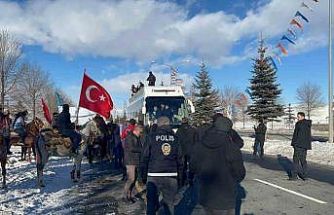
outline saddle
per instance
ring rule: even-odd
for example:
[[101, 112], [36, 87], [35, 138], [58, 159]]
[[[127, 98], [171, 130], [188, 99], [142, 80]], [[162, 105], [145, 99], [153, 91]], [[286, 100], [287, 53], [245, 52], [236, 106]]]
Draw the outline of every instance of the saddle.
[[41, 135], [42, 135], [47, 145], [51, 147], [56, 147], [60, 145], [62, 145], [69, 149], [70, 148], [71, 148], [72, 143], [70, 138], [69, 137], [65, 137], [59, 133], [58, 132], [57, 130], [53, 129], [45, 129], [41, 131]]

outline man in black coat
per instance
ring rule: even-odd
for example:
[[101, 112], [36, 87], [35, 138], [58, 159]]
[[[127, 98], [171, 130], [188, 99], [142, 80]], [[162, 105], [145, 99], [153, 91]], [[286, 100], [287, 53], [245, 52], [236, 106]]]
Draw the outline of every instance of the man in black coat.
[[131, 202], [135, 202], [135, 201], [132, 195], [132, 191], [135, 186], [135, 183], [138, 175], [138, 171], [140, 164], [140, 160], [141, 156], [142, 148], [141, 138], [140, 137], [143, 131], [143, 127], [139, 125], [137, 125], [134, 129], [134, 130], [129, 132], [125, 140], [124, 157], [124, 162], [126, 166], [127, 174], [127, 180], [124, 187], [124, 198], [129, 201]]
[[298, 122], [296, 123], [294, 131], [292, 140], [291, 145], [294, 149], [293, 160], [294, 166], [290, 180], [296, 180], [298, 175], [301, 179], [306, 180], [307, 178], [307, 163], [306, 158], [307, 154], [307, 150], [311, 150], [311, 143], [312, 139], [311, 134], [311, 129], [312, 121], [310, 120], [306, 120], [305, 117], [305, 113], [301, 112], [300, 111], [297, 115]]
[[[142, 169], [147, 173], [147, 215], [155, 215], [157, 210], [159, 209], [159, 192], [162, 193], [164, 209], [169, 214], [174, 214], [174, 202], [178, 187], [178, 181], [182, 181], [182, 165], [183, 167], [181, 148], [177, 137], [170, 126], [170, 122], [168, 118], [163, 116], [163, 117], [158, 118], [158, 128], [156, 132], [150, 134], [145, 145], [141, 162]], [[142, 178], [145, 182], [145, 173]]]
[[72, 151], [73, 153], [77, 153], [81, 140], [81, 135], [75, 131], [72, 125], [72, 123], [70, 119], [69, 105], [64, 103], [62, 112], [57, 116], [56, 122], [56, 126], [60, 134], [65, 135], [63, 136], [68, 137], [71, 139], [72, 145]]
[[259, 124], [256, 128], [254, 125], [255, 135], [255, 139], [254, 150], [253, 155], [255, 156], [257, 152], [258, 144], [260, 147], [260, 158], [263, 159], [264, 153], [264, 146], [266, 133], [267, 129], [266, 124], [265, 126], [263, 119], [259, 120]]
[[149, 73], [149, 77], [147, 78], [148, 84], [148, 86], [155, 86], [156, 78], [153, 74], [151, 70]]
[[198, 177], [200, 185], [199, 202], [204, 208], [208, 214], [225, 214], [230, 215], [234, 214], [236, 202], [237, 185], [244, 179], [246, 173], [240, 148], [243, 146], [243, 142], [239, 135], [232, 129], [232, 121], [220, 114], [215, 115], [213, 125], [206, 130], [194, 147], [193, 152], [191, 157], [190, 168]]
[[[189, 163], [192, 150], [193, 147], [195, 143], [196, 131], [189, 123], [187, 118], [183, 118], [181, 126], [177, 129], [176, 136], [178, 137], [180, 145], [181, 145], [183, 158], [184, 163], [183, 168], [183, 175], [181, 185], [183, 186], [187, 183], [192, 184], [193, 176], [193, 175], [189, 170]], [[186, 173], [189, 171], [189, 174]]]

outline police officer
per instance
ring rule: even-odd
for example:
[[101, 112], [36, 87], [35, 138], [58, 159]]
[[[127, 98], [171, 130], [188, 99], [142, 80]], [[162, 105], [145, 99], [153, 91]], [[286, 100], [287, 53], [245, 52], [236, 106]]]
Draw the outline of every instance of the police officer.
[[[163, 197], [163, 205], [167, 214], [174, 214], [174, 199], [178, 190], [178, 180], [182, 182], [182, 165], [183, 167], [181, 148], [177, 137], [170, 126], [170, 122], [168, 117], [163, 116], [158, 119], [158, 128], [156, 132], [150, 134], [145, 145], [141, 161], [142, 169], [147, 171], [147, 215], [154, 215], [159, 207], [159, 193], [161, 193]], [[144, 179], [146, 174], [144, 174], [142, 178]]]

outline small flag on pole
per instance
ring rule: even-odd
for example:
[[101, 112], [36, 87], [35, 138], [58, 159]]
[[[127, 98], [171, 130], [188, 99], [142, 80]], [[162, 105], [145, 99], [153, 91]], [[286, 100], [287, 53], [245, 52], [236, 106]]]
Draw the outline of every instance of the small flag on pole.
[[291, 43], [295, 45], [295, 42], [293, 41], [285, 35], [283, 35], [281, 39], [282, 40], [286, 40]]
[[290, 23], [291, 25], [295, 25], [301, 29], [302, 31], [303, 29], [303, 25], [296, 20], [297, 19], [292, 19]]
[[301, 5], [301, 7], [304, 7], [308, 9], [313, 12], [313, 9], [304, 2], [302, 2]]
[[284, 55], [288, 55], [288, 52], [284, 46], [280, 43], [276, 46], [281, 50], [281, 51]]
[[295, 15], [295, 17], [301, 17], [305, 22], [309, 22], [309, 20], [299, 11], [297, 11]]
[[297, 39], [297, 36], [295, 32], [290, 28], [287, 30], [290, 35], [293, 36], [294, 39]]

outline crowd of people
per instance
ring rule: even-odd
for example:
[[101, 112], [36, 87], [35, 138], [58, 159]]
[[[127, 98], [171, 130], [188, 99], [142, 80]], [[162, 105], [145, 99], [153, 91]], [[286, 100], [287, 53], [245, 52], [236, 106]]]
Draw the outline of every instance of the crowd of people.
[[[160, 208], [169, 214], [173, 214], [174, 210], [174, 202], [179, 189], [186, 185], [193, 186], [195, 177], [199, 179], [199, 203], [203, 205], [208, 214], [234, 214], [237, 185], [245, 178], [245, 170], [240, 149], [243, 145], [243, 141], [236, 131], [232, 129], [232, 124], [231, 120], [221, 114], [216, 114], [213, 118], [212, 124], [196, 128], [190, 125], [189, 119], [183, 118], [182, 123], [176, 133], [172, 130], [170, 119], [166, 116], [158, 116], [155, 124], [150, 127], [144, 127], [140, 122], [136, 123], [133, 119], [129, 121], [129, 125], [125, 128], [121, 136], [123, 143], [126, 178], [124, 188], [123, 201], [132, 203], [138, 200], [138, 198], [143, 198], [146, 203], [147, 214], [155, 214]], [[142, 190], [143, 184], [146, 184], [146, 195], [143, 195]], [[163, 200], [159, 203], [159, 195], [161, 194]]]
[[[104, 156], [109, 152], [112, 156], [114, 166], [123, 172], [124, 188], [123, 201], [133, 203], [142, 198], [146, 204], [147, 215], [155, 214], [159, 210], [165, 210], [167, 214], [174, 214], [174, 202], [179, 189], [185, 186], [193, 186], [196, 179], [199, 192], [198, 203], [202, 205], [207, 214], [235, 214], [238, 184], [245, 178], [246, 172], [241, 151], [244, 144], [243, 140], [238, 133], [234, 130], [232, 121], [221, 113], [216, 113], [212, 118], [211, 122], [195, 128], [188, 118], [183, 118], [181, 126], [174, 132], [171, 124], [171, 120], [167, 113], [168, 107], [161, 105], [166, 114], [160, 114], [155, 106], [156, 119], [155, 123], [149, 126], [144, 126], [144, 124], [133, 119], [129, 120], [123, 130], [111, 118], [106, 122], [98, 115], [79, 133], [70, 119], [69, 106], [65, 104], [61, 113], [54, 115], [52, 126], [58, 130], [61, 134], [71, 139], [73, 154], [77, 151], [82, 138], [85, 140], [93, 135], [99, 136], [98, 131], [104, 134], [105, 141]], [[311, 150], [311, 121], [305, 119], [305, 113], [299, 112], [297, 116], [298, 120], [296, 124], [291, 144], [294, 149], [293, 161], [294, 165], [290, 179], [295, 180], [299, 178], [307, 180], [307, 164], [306, 160], [307, 150]], [[9, 154], [10, 154], [10, 135], [11, 127], [20, 136], [22, 143], [27, 134], [25, 128], [27, 111], [16, 113], [13, 124], [9, 112], [0, 113], [0, 131]], [[254, 155], [258, 152], [262, 160], [264, 156], [264, 145], [266, 137], [267, 128], [263, 120], [259, 120], [258, 127], [254, 126], [255, 134]], [[142, 192], [146, 184], [146, 195]], [[159, 195], [163, 197], [159, 202]]]
[[[194, 186], [194, 179], [198, 180], [199, 194], [198, 203], [202, 205], [207, 214], [235, 214], [236, 201], [240, 182], [245, 178], [246, 172], [241, 152], [244, 142], [238, 133], [232, 128], [233, 124], [231, 120], [219, 112], [212, 118], [212, 122], [199, 127], [193, 127], [187, 118], [182, 118], [182, 123], [176, 133], [172, 130], [169, 117], [159, 115], [155, 124], [148, 128], [132, 119], [122, 134], [126, 179], [123, 200], [127, 202], [132, 203], [143, 197], [146, 203], [147, 214], [155, 214], [160, 209], [165, 210], [167, 214], [174, 214], [174, 202], [179, 189], [185, 186]], [[293, 158], [294, 166], [290, 180], [295, 180], [299, 178], [307, 180], [307, 170], [306, 153], [311, 147], [311, 121], [305, 119], [305, 113], [299, 112], [298, 117], [291, 145], [295, 148]], [[254, 153], [258, 151], [260, 158], [264, 159], [264, 144], [266, 137], [267, 128], [264, 120], [259, 120], [259, 124], [255, 128], [255, 136]], [[142, 194], [142, 186], [146, 183], [146, 196]], [[159, 195], [163, 197], [159, 202]]]

